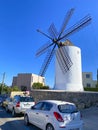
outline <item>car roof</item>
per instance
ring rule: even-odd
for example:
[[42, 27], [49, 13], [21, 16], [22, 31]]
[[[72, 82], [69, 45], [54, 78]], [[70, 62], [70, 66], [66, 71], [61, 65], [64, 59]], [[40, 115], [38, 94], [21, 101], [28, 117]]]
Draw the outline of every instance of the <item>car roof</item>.
[[43, 100], [39, 102], [47, 102], [52, 103], [57, 105], [66, 104], [70, 104], [74, 105], [74, 103], [64, 101], [58, 100]]
[[27, 97], [34, 98], [32, 96], [20, 95], [16, 95], [13, 97]]

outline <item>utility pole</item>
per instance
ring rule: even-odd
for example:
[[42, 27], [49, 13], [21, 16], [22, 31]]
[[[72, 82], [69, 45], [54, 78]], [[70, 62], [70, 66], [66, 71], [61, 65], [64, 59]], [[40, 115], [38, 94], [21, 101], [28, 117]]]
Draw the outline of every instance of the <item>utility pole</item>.
[[98, 68], [97, 70], [97, 87], [98, 85]]
[[4, 71], [3, 75], [1, 87], [2, 91], [1, 89], [1, 93], [3, 93], [3, 89], [5, 77], [5, 73]]

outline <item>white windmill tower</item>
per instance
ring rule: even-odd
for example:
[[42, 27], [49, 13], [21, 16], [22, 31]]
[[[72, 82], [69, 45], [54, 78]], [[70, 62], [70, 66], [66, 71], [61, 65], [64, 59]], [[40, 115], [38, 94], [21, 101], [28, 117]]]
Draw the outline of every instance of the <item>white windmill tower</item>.
[[[45, 73], [52, 58], [55, 53], [56, 53], [55, 71], [55, 82], [54, 89], [59, 90], [76, 91], [83, 91], [82, 78], [81, 60], [81, 52], [80, 48], [77, 47], [72, 44], [67, 38], [68, 37], [72, 34], [78, 31], [82, 28], [86, 26], [90, 23], [91, 19], [92, 18], [88, 15], [83, 18], [78, 22], [70, 28], [67, 30], [65, 30], [66, 27], [73, 13], [74, 9], [70, 9], [67, 13], [66, 15], [59, 34], [57, 31], [53, 23], [50, 26], [48, 30], [48, 31], [50, 35], [48, 35], [39, 30], [36, 30], [39, 32], [50, 39], [51, 41], [51, 43], [49, 42], [45, 44], [37, 51], [36, 56], [40, 56], [42, 54], [47, 51], [48, 52], [41, 69], [39, 74], [40, 76], [44, 76]], [[66, 42], [63, 42], [64, 41]]]

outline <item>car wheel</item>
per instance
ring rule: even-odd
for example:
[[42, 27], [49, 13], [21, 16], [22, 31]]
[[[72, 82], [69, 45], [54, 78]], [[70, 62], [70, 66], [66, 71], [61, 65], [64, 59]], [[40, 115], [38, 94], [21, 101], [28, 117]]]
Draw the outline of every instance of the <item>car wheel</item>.
[[24, 118], [24, 123], [25, 125], [29, 125], [29, 122], [28, 115], [25, 115]]
[[55, 130], [53, 126], [50, 124], [48, 124], [46, 128], [46, 130]]
[[14, 109], [12, 111], [12, 116], [15, 117], [16, 115], [16, 113]]

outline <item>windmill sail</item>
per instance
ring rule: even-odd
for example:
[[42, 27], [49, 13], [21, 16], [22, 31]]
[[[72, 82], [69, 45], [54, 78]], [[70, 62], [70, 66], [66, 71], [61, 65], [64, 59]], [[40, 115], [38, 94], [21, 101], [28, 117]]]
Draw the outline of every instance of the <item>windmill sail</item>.
[[55, 49], [56, 45], [54, 45], [53, 49], [48, 51], [47, 55], [42, 65], [39, 75], [42, 76], [44, 75], [48, 67], [49, 63], [50, 63], [55, 52]]
[[56, 37], [57, 39], [58, 33], [54, 24], [52, 23], [49, 28], [48, 31], [51, 37], [55, 39]]
[[73, 7], [72, 9], [69, 10], [66, 15], [63, 22], [60, 32], [58, 38], [59, 39], [65, 30], [66, 27], [74, 11]]
[[[71, 60], [71, 58], [67, 52], [67, 50], [62, 46], [72, 45], [67, 42], [64, 45], [62, 41], [67, 40], [68, 37], [74, 33], [78, 31], [86, 26], [91, 22], [91, 18], [90, 15], [88, 15], [83, 18], [77, 23], [71, 27], [67, 30], [65, 30], [68, 23], [73, 14], [74, 10], [73, 8], [69, 10], [66, 15], [64, 19], [64, 21], [61, 28], [59, 33], [58, 33], [54, 24], [52, 23], [49, 28], [48, 30], [49, 34], [47, 34], [38, 29], [37, 30], [37, 31], [45, 36], [50, 39], [49, 43], [44, 44], [41, 48], [37, 51], [36, 56], [39, 56], [47, 51], [48, 51], [48, 53], [47, 57], [46, 57], [41, 69], [40, 74], [42, 76], [44, 75], [55, 52], [55, 48], [58, 47], [58, 51], [56, 56], [61, 69], [63, 73], [64, 73], [70, 70], [70, 68], [73, 64]], [[51, 51], [48, 50], [51, 49]]]
[[47, 42], [47, 43], [42, 46], [42, 47], [37, 50], [36, 55], [36, 56], [40, 56], [41, 55], [47, 51], [47, 49], [50, 49], [48, 48], [54, 44], [54, 43], [49, 44], [49, 42]]
[[76, 32], [85, 27], [91, 23], [91, 17], [88, 15], [86, 16], [74, 25], [67, 30], [66, 29], [65, 34], [58, 40], [61, 40], [64, 39], [62, 40], [67, 39], [65, 38], [71, 35]]
[[61, 68], [62, 71], [63, 69], [63, 73], [67, 73], [65, 72], [69, 71], [70, 68], [73, 64], [70, 57], [69, 56], [65, 48], [63, 47], [62, 47], [58, 49], [57, 54], [57, 59], [59, 64]]

